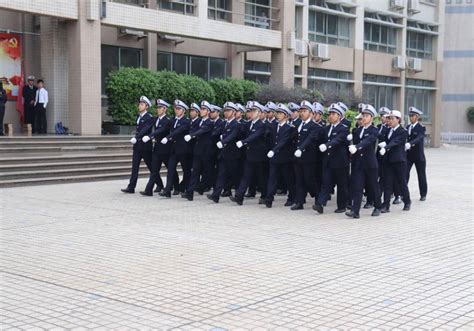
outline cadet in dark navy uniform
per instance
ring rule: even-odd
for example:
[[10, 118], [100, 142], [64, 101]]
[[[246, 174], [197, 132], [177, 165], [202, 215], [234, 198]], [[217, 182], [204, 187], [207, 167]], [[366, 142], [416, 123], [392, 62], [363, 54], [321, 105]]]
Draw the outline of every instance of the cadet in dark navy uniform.
[[313, 118], [313, 119], [317, 125], [318, 123], [321, 127], [325, 127], [327, 124], [325, 120], [323, 118], [324, 111], [324, 107], [318, 102], [314, 102], [313, 105], [315, 112]]
[[420, 116], [423, 115], [421, 111], [414, 107], [409, 107], [409, 115], [410, 123], [407, 127], [408, 137], [405, 147], [407, 151], [407, 184], [410, 177], [410, 172], [414, 163], [417, 172], [420, 195], [420, 201], [425, 201], [427, 193], [426, 163], [426, 161], [424, 150], [424, 141], [426, 128], [419, 121]]
[[241, 133], [240, 124], [235, 119], [235, 113], [237, 110], [237, 105], [232, 102], [226, 102], [224, 106], [224, 112], [225, 120], [220, 138], [216, 145], [220, 150], [220, 158], [218, 168], [218, 177], [212, 194], [208, 194], [207, 197], [216, 203], [218, 203], [222, 192], [230, 183], [235, 182], [235, 176], [238, 172], [238, 161], [241, 153], [239, 149], [237, 148], [236, 143], [239, 139]]
[[160, 143], [164, 145], [170, 144], [170, 154], [168, 162], [167, 185], [159, 195], [170, 199], [174, 176], [178, 163], [180, 163], [183, 173], [183, 186], [185, 189], [188, 185], [190, 173], [189, 155], [190, 151], [190, 145], [184, 140], [184, 136], [188, 134], [190, 129], [190, 120], [185, 117], [185, 113], [188, 109], [188, 106], [180, 100], [175, 100], [174, 105], [175, 118], [172, 121], [169, 134], [165, 137], [161, 139]]
[[[159, 193], [164, 187], [160, 174], [162, 164], [167, 165], [169, 154], [169, 145], [164, 145], [156, 142], [153, 147], [152, 160], [152, 168], [148, 183], [144, 191], [139, 193], [146, 196], [153, 196], [153, 189], [155, 182], [157, 185], [157, 189], [155, 192]], [[153, 128], [153, 130], [150, 135], [146, 135], [141, 139], [145, 143], [153, 139], [158, 142], [169, 134], [171, 122], [169, 118], [166, 116], [167, 110], [170, 105], [165, 101], [161, 99], [156, 100], [157, 114]], [[176, 174], [175, 180], [177, 180], [177, 172]]]
[[291, 116], [291, 111], [285, 105], [280, 103], [277, 107], [275, 114], [277, 118], [278, 124], [272, 127], [270, 132], [271, 148], [267, 155], [270, 160], [268, 185], [265, 203], [267, 208], [271, 208], [274, 200], [274, 196], [277, 192], [279, 181], [283, 181], [284, 187], [288, 189], [289, 193], [285, 206], [291, 206], [294, 204], [295, 190], [294, 173], [292, 164], [294, 147], [293, 140], [295, 133], [295, 128], [288, 124], [288, 120]]
[[212, 136], [213, 124], [209, 117], [209, 112], [213, 109], [213, 105], [206, 101], [202, 101], [200, 108], [200, 118], [198, 121], [198, 130], [195, 130], [184, 137], [184, 140], [190, 143], [194, 142], [193, 159], [190, 181], [186, 191], [187, 192], [182, 194], [182, 197], [192, 201], [194, 196], [194, 192], [198, 190], [201, 195], [203, 187], [210, 187], [212, 166], [213, 146], [214, 145]]
[[300, 112], [301, 108], [299, 104], [293, 102], [289, 102], [291, 103], [288, 103], [288, 108], [292, 113], [291, 120], [290, 118], [289, 124], [293, 125], [296, 128], [298, 128], [301, 123]]
[[341, 122], [345, 113], [344, 109], [337, 104], [332, 104], [329, 108], [329, 121], [331, 125], [325, 127], [323, 135], [324, 139], [324, 143], [319, 146], [319, 150], [323, 153], [323, 175], [321, 192], [313, 208], [321, 215], [323, 212], [323, 207], [327, 202], [334, 186], [337, 185], [337, 206], [336, 213], [346, 212], [347, 200], [349, 161], [347, 150], [347, 136], [349, 133], [349, 128]]
[[407, 161], [405, 149], [405, 144], [409, 133], [400, 125], [401, 117], [401, 113], [396, 110], [392, 110], [388, 116], [389, 120], [390, 130], [385, 141], [379, 143], [380, 150], [379, 154], [386, 157], [386, 165], [384, 187], [384, 200], [382, 209], [382, 213], [386, 213], [390, 211], [390, 199], [394, 191], [394, 187], [397, 183], [400, 189], [404, 205], [403, 210], [408, 211], [411, 205], [410, 195], [407, 184], [406, 171], [407, 167], [406, 162]]
[[351, 199], [352, 203], [351, 210], [345, 213], [349, 217], [356, 218], [360, 218], [360, 211], [364, 187], [373, 195], [375, 209], [373, 211], [372, 216], [379, 216], [381, 207], [381, 196], [377, 180], [378, 176], [377, 165], [377, 161], [375, 153], [376, 142], [378, 138], [378, 129], [372, 125], [374, 119], [377, 114], [376, 110], [370, 105], [365, 105], [361, 112], [360, 126], [353, 131], [352, 143], [348, 148], [351, 155]]
[[236, 143], [237, 148], [244, 149], [246, 153], [245, 157], [244, 170], [242, 178], [235, 193], [235, 197], [230, 197], [230, 199], [240, 205], [242, 205], [246, 190], [252, 185], [259, 185], [261, 196], [261, 200], [265, 199], [267, 187], [267, 167], [266, 163], [267, 159], [267, 145], [265, 139], [265, 134], [266, 130], [265, 125], [260, 119], [261, 115], [265, 110], [265, 107], [257, 102], [250, 104], [251, 108], [247, 112], [250, 118], [250, 122], [247, 124], [244, 136], [244, 138]]
[[[350, 129], [352, 122], [348, 119], [344, 117], [343, 117], [341, 121], [341, 123], [345, 125]], [[337, 106], [338, 105], [344, 110], [344, 114], [349, 110], [348, 106], [342, 102], [337, 102]]]
[[135, 193], [135, 188], [137, 183], [140, 164], [142, 159], [144, 160], [149, 170], [151, 171], [152, 163], [152, 141], [142, 142], [143, 137], [150, 134], [154, 123], [153, 118], [148, 112], [148, 110], [151, 106], [151, 101], [145, 96], [141, 96], [138, 106], [139, 115], [136, 120], [136, 134], [129, 140], [133, 144], [132, 167], [131, 177], [127, 188], [120, 190], [125, 193]]
[[212, 134], [213, 142], [212, 151], [213, 149], [213, 154], [211, 158], [211, 187], [214, 188], [216, 183], [218, 170], [218, 162], [220, 151], [216, 145], [219, 140], [222, 133], [224, 122], [220, 117], [221, 112], [222, 108], [216, 105], [213, 105], [209, 116], [213, 125]]
[[[322, 183], [323, 156], [324, 155], [317, 147], [316, 149], [316, 154], [315, 175], [316, 173], [315, 181], [316, 179], [315, 188], [315, 200], [316, 202], [321, 191]], [[314, 111], [313, 120], [318, 126], [324, 129], [326, 122], [322, 118], [324, 113], [324, 109], [323, 105], [317, 102], [313, 102], [313, 107]], [[319, 140], [315, 142], [315, 146], [319, 146], [323, 142], [324, 138], [324, 133], [320, 135]]]
[[297, 130], [296, 151], [294, 152], [295, 160], [294, 169], [295, 167], [296, 189], [295, 203], [291, 208], [291, 210], [299, 210], [305, 208], [303, 207], [308, 192], [313, 198], [316, 194], [316, 173], [315, 171], [317, 155], [317, 142], [321, 140], [321, 136], [324, 129], [313, 121], [314, 106], [308, 101], [303, 101], [301, 104], [300, 117], [301, 115], [301, 123], [298, 125]]

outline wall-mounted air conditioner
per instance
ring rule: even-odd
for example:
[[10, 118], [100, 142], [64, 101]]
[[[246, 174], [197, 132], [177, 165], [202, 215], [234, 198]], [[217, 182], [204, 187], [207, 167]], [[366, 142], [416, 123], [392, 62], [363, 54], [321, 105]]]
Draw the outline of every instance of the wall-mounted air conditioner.
[[405, 0], [390, 0], [390, 9], [399, 10], [403, 9], [405, 6]]
[[313, 45], [311, 50], [312, 52], [311, 56], [314, 58], [324, 61], [330, 60], [329, 55], [329, 45], [325, 44], [316, 44], [314, 45]]
[[408, 8], [407, 8], [409, 13], [411, 14], [415, 14], [420, 13], [420, 7], [419, 0], [408, 0]]
[[139, 39], [141, 39], [147, 37], [147, 35], [144, 31], [127, 28], [119, 28], [119, 32], [122, 37], [127, 36], [131, 36], [136, 37]]
[[421, 72], [422, 70], [422, 64], [421, 59], [417, 58], [410, 58], [408, 62], [408, 68], [412, 71], [417, 72]]
[[295, 55], [299, 56], [300, 57], [307, 57], [308, 55], [308, 45], [306, 41], [297, 39], [295, 45]]
[[393, 60], [393, 68], [402, 71], [406, 69], [406, 60], [404, 56], [396, 56]]

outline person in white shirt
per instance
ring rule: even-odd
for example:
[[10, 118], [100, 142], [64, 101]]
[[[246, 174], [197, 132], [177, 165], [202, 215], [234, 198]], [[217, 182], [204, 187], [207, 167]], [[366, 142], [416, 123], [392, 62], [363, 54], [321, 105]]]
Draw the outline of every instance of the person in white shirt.
[[48, 91], [44, 87], [44, 82], [41, 78], [37, 82], [37, 86], [38, 90], [36, 91], [35, 106], [35, 114], [34, 119], [35, 117], [33, 128], [33, 133], [42, 134], [46, 134], [47, 132], [46, 110], [48, 102]]

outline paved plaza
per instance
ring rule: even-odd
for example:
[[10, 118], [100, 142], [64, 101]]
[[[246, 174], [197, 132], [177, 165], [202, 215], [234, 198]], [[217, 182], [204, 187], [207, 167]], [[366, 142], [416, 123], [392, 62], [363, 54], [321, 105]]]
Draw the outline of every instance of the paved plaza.
[[[359, 221], [333, 212], [335, 201], [330, 202], [323, 215], [316, 215], [309, 202], [302, 211], [291, 211], [283, 206], [284, 198], [279, 196], [271, 210], [257, 204], [257, 199], [246, 200], [241, 207], [223, 197], [217, 206], [203, 196], [197, 196], [192, 203], [179, 198], [145, 197], [120, 193], [127, 181], [112, 181], [1, 189], [1, 291], [0, 324], [2, 329], [124, 329], [235, 330], [293, 330], [330, 329], [473, 330], [473, 148], [446, 146], [439, 149], [427, 149], [429, 190], [427, 201], [420, 203], [415, 172], [410, 185], [413, 201], [411, 212], [402, 212], [402, 205], [392, 206], [392, 213], [370, 218], [370, 210], [363, 210]], [[141, 190], [146, 182], [143, 178], [136, 189]]]

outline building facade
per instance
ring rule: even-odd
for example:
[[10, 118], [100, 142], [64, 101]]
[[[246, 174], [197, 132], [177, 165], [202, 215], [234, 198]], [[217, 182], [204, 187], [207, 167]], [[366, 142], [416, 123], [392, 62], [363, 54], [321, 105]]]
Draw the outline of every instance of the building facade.
[[[50, 128], [60, 120], [76, 134], [100, 134], [101, 122], [107, 120], [104, 78], [111, 71], [123, 67], [145, 67], [155, 70], [173, 70], [179, 73], [193, 74], [206, 79], [230, 77], [317, 89], [325, 93], [354, 93], [377, 107], [385, 106], [406, 112], [408, 106], [413, 105], [423, 110], [423, 120], [428, 130], [428, 141], [436, 147], [439, 143], [441, 124], [441, 88], [443, 65], [444, 1], [434, 0], [158, 0], [89, 0], [55, 1], [0, 0], [0, 32], [17, 33], [23, 35], [24, 70], [26, 75], [32, 74], [45, 79], [51, 101], [48, 111], [48, 123]], [[19, 124], [14, 102], [9, 102], [6, 122]]]

